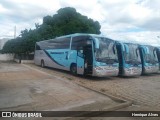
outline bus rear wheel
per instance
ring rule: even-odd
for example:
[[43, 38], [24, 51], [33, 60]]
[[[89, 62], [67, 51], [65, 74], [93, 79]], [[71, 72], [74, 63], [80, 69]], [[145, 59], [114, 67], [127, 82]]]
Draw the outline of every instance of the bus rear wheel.
[[71, 74], [76, 75], [77, 73], [77, 65], [76, 64], [72, 64], [70, 68], [70, 70]]
[[44, 60], [41, 60], [41, 67], [44, 68], [45, 67]]

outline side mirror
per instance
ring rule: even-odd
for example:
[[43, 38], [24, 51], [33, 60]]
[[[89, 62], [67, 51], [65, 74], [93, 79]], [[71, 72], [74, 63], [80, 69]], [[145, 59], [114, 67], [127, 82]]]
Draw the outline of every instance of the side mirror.
[[138, 47], [136, 50], [136, 55], [138, 58]]
[[153, 52], [154, 57], [156, 57], [156, 49], [154, 49]]
[[120, 43], [122, 47], [122, 50], [124, 53], [125, 49], [124, 44]]
[[129, 50], [128, 45], [124, 44], [126, 54], [130, 53], [129, 52]]
[[147, 47], [145, 47], [145, 54], [149, 54], [149, 48]]
[[116, 54], [116, 49], [115, 51], [116, 47], [116, 43], [114, 43], [113, 48], [113, 53]]
[[98, 49], [99, 49], [99, 41], [96, 37], [94, 40], [95, 44], [95, 48]]

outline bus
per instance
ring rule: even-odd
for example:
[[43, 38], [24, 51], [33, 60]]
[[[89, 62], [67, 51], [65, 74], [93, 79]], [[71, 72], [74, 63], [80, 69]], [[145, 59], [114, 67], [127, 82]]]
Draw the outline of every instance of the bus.
[[56, 68], [69, 71], [73, 74], [88, 75], [101, 77], [110, 76], [117, 76], [119, 71], [118, 66], [119, 66], [116, 47], [116, 41], [113, 40], [99, 35], [93, 34], [74, 33], [76, 34], [74, 34], [58, 37], [57, 38], [43, 41], [37, 42], [35, 46], [35, 52], [34, 61], [36, 65], [41, 65], [41, 67], [46, 67], [44, 66]]
[[159, 63], [159, 71], [160, 69], [160, 47], [159, 48], [158, 46], [156, 50]]
[[157, 73], [159, 70], [159, 64], [158, 59], [156, 53], [156, 47], [155, 47], [148, 45], [140, 45], [139, 47], [141, 59], [142, 61], [142, 74], [155, 73]]
[[119, 75], [122, 76], [137, 76], [141, 75], [142, 71], [142, 66], [141, 62], [140, 55], [138, 47], [138, 44], [131, 43], [127, 43], [117, 42], [117, 46], [116, 44], [117, 49], [119, 64]]

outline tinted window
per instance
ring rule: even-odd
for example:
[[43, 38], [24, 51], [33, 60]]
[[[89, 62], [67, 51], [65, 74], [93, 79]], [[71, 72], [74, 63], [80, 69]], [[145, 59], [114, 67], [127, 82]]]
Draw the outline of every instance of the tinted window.
[[[87, 45], [87, 44], [91, 44], [91, 39], [90, 40], [89, 36], [76, 36], [78, 37], [74, 37], [73, 36], [71, 49], [73, 50], [77, 50], [78, 48], [82, 48], [82, 47]], [[89, 42], [90, 42], [90, 43], [89, 43]]]
[[70, 47], [70, 37], [66, 37], [68, 38], [59, 38], [45, 41], [39, 43], [42, 50], [43, 49], [69, 49]]

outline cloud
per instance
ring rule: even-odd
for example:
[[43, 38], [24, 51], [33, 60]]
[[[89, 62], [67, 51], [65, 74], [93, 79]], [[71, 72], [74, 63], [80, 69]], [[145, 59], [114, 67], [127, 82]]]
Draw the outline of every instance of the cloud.
[[20, 4], [8, 1], [8, 2], [6, 1], [2, 4], [5, 8], [6, 6], [7, 12], [1, 14], [5, 15], [4, 16], [6, 20], [7, 19], [11, 20], [15, 22], [21, 22], [33, 20], [35, 18], [44, 16], [46, 13], [45, 14], [46, 9], [42, 7], [36, 5], [28, 4], [22, 4], [22, 3]]
[[147, 41], [152, 44], [160, 44], [158, 41], [160, 38], [155, 37], [160, 35], [160, 6], [159, 8], [160, 0], [86, 0], [30, 0], [1, 0], [0, 5], [0, 19], [1, 17], [0, 26], [1, 28], [0, 37], [9, 36], [13, 36], [14, 25], [17, 27], [17, 35], [19, 35], [21, 30], [25, 29], [25, 28], [29, 29], [30, 28], [34, 29], [35, 23], [42, 23], [42, 18], [47, 15], [54, 15], [58, 9], [65, 7], [74, 7], [80, 13], [100, 22], [101, 26], [101, 32], [103, 35], [118, 39], [129, 40], [133, 40], [141, 42], [142, 41]]
[[[46, 2], [42, 1], [44, 0], [38, 0], [40, 1], [35, 0], [28, 2], [28, 0], [11, 0], [13, 1], [7, 0], [1, 0], [0, 5], [0, 18], [1, 16], [0, 27], [2, 28], [0, 34], [0, 38], [7, 37], [8, 37], [12, 38], [14, 33], [14, 28], [16, 25], [17, 31], [17, 35], [19, 35], [21, 30], [24, 30], [25, 28], [30, 29], [30, 28], [33, 29], [35, 28], [35, 23], [42, 23], [42, 18], [47, 15], [53, 15], [55, 12], [56, 14], [57, 8], [53, 6], [55, 5], [59, 8], [58, 9], [60, 8], [59, 3], [55, 2], [52, 2], [56, 0], [46, 0]], [[50, 3], [52, 4], [47, 4]]]
[[0, 3], [0, 13], [3, 13], [7, 11], [7, 9], [5, 9]]

